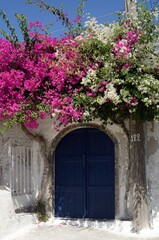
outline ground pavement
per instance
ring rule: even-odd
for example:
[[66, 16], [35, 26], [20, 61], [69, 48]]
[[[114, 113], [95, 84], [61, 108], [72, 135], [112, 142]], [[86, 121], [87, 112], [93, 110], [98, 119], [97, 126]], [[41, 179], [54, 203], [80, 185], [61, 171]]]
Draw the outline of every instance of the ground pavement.
[[[0, 208], [0, 240], [134, 240], [138, 239], [151, 240], [159, 240], [159, 224], [157, 224], [155, 232], [151, 230], [143, 232], [139, 235], [131, 233], [132, 225], [131, 221], [120, 221], [116, 219], [115, 221], [94, 221], [78, 219], [74, 220], [67, 220], [55, 218], [51, 218], [48, 222], [44, 223], [38, 223], [35, 215], [28, 213], [23, 213], [15, 214], [15, 212], [11, 196], [10, 190], [6, 188], [0, 187], [0, 197], [1, 201]], [[73, 224], [75, 226], [69, 226]]]
[[118, 233], [118, 234], [105, 230], [101, 229], [87, 228], [74, 226], [66, 225], [59, 225], [51, 224], [53, 225], [43, 224], [33, 224], [31, 225], [18, 230], [16, 233], [7, 236], [1, 239], [2, 240], [135, 240], [139, 239], [150, 240], [159, 240], [159, 234], [158, 236], [153, 234], [138, 234], [140, 235], [134, 234], [128, 234]]

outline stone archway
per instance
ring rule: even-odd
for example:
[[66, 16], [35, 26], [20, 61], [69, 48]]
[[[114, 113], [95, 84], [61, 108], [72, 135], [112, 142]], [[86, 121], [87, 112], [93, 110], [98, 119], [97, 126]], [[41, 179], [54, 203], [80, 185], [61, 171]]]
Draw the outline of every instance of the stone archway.
[[53, 177], [52, 186], [49, 188], [53, 190], [49, 193], [52, 194], [52, 198], [53, 214], [54, 216], [55, 204], [55, 151], [58, 144], [64, 136], [68, 134], [70, 132], [76, 129], [83, 128], [95, 128], [100, 130], [107, 134], [112, 140], [115, 146], [115, 218], [124, 219], [131, 217], [131, 206], [127, 206], [127, 198], [128, 198], [130, 194], [129, 190], [127, 186], [127, 180], [130, 176], [127, 176], [128, 172], [129, 156], [128, 146], [128, 142], [127, 137], [122, 128], [115, 124], [111, 125], [108, 125], [106, 129], [101, 128], [101, 125], [97, 123], [87, 123], [85, 124], [73, 124], [61, 130], [52, 141], [52, 148], [51, 150], [53, 158], [52, 164], [53, 172]]

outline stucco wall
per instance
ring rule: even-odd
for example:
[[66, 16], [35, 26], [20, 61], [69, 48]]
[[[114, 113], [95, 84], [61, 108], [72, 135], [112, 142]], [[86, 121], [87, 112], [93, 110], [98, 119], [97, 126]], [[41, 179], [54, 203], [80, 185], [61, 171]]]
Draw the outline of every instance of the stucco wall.
[[[44, 165], [43, 160], [40, 154], [40, 148], [38, 143], [30, 140], [19, 127], [16, 126], [8, 131], [0, 135], [0, 186], [12, 187], [11, 171], [12, 167], [12, 158], [10, 150], [11, 144], [17, 139], [25, 144], [25, 140], [30, 141], [32, 145], [32, 168], [31, 172], [32, 176], [32, 193], [13, 197], [15, 208], [19, 209], [25, 207], [31, 206], [34, 202], [40, 189]], [[128, 152], [128, 143], [126, 135], [120, 127], [114, 124], [112, 125], [108, 125], [104, 132], [112, 138], [115, 145], [115, 182], [116, 188], [115, 192], [116, 196], [116, 218], [122, 219], [131, 218], [132, 211], [131, 194], [128, 190], [127, 179], [129, 159]], [[147, 176], [148, 196], [148, 200], [150, 215], [150, 219], [154, 227], [159, 225], [159, 123], [155, 123], [147, 122], [145, 125], [145, 134], [146, 166]], [[74, 124], [62, 129], [58, 133], [54, 128], [52, 119], [47, 119], [44, 121], [40, 121], [39, 129], [33, 130], [34, 134], [41, 134], [47, 141], [47, 145], [51, 155], [52, 166], [54, 175], [54, 169], [55, 165], [54, 152], [59, 141], [69, 132], [80, 127], [85, 127], [92, 126], [100, 129], [100, 123], [97, 121], [90, 124], [81, 125], [77, 124]], [[52, 195], [54, 191], [54, 177], [52, 177], [52, 185], [50, 195]], [[125, 202], [125, 197], [128, 197], [129, 201]]]
[[[122, 128], [114, 124], [112, 125], [108, 125], [104, 131], [111, 137], [115, 145], [115, 186], [116, 218], [123, 219], [132, 218], [132, 202], [131, 191], [129, 191], [127, 178], [129, 161], [128, 142], [127, 137]], [[145, 145], [146, 153], [146, 161], [148, 192], [148, 197], [151, 219], [154, 225], [159, 223], [159, 141], [159, 124], [145, 123], [145, 133], [146, 141]], [[54, 152], [58, 143], [66, 134], [75, 129], [82, 127], [95, 127], [100, 129], [100, 122], [96, 121], [89, 124], [85, 124], [81, 125], [77, 124], [73, 124], [57, 132], [54, 128], [53, 124], [53, 120], [48, 118], [44, 121], [40, 120], [38, 129], [31, 132], [41, 135], [47, 140], [47, 146], [51, 156], [51, 165], [53, 172], [50, 195], [53, 195], [54, 191], [54, 169], [55, 165]], [[40, 147], [38, 143], [31, 141], [33, 150], [32, 155], [32, 168], [31, 172], [32, 176], [32, 194], [24, 194], [20, 196], [14, 196], [15, 207], [20, 208], [27, 207], [33, 204], [37, 196], [40, 189], [44, 165], [43, 160], [40, 154]], [[11, 182], [10, 175], [11, 168], [10, 143], [15, 139], [19, 139], [20, 141], [29, 140], [29, 139], [20, 128], [16, 126], [4, 134], [3, 135], [3, 149], [0, 154], [0, 163], [5, 167], [1, 168], [2, 174], [0, 180], [0, 185], [5, 185], [10, 187]], [[53, 207], [54, 205], [54, 195], [53, 198]], [[128, 197], [128, 201], [124, 200]]]
[[[115, 145], [115, 191], [116, 213], [116, 218], [125, 219], [123, 218], [131, 217], [131, 204], [126, 204], [125, 200], [125, 196], [127, 189], [126, 183], [127, 183], [126, 179], [128, 166], [128, 145], [127, 138], [121, 127], [114, 124], [109, 126], [103, 131], [111, 137]], [[39, 121], [39, 128], [31, 132], [41, 135], [45, 138], [47, 142], [47, 146], [50, 152], [52, 164], [53, 174], [52, 179], [52, 183], [50, 195], [53, 195], [55, 183], [54, 182], [54, 177], [55, 165], [54, 152], [58, 143], [66, 134], [75, 129], [82, 127], [93, 127], [101, 129], [98, 121], [93, 122], [90, 124], [82, 124], [84, 125], [77, 124], [73, 124], [65, 128], [63, 128], [58, 132], [54, 129], [53, 124], [53, 120], [48, 118], [44, 121]], [[14, 203], [16, 208], [20, 208], [27, 207], [33, 204], [36, 198], [41, 185], [42, 174], [44, 165], [42, 157], [41, 157], [39, 148], [40, 148], [39, 144], [33, 141], [32, 144], [33, 149], [32, 158], [32, 194], [24, 194], [20, 196], [13, 196]], [[15, 139], [20, 139], [20, 141], [24, 140], [28, 140], [28, 138], [21, 129], [21, 128], [16, 126], [4, 134], [3, 133], [4, 143], [4, 147], [2, 152], [0, 156], [0, 162], [5, 162], [4, 172], [0, 184], [10, 186], [12, 179], [10, 178], [10, 174], [12, 166], [11, 159], [10, 146], [11, 142]], [[53, 205], [54, 207], [54, 196], [52, 196]]]
[[146, 152], [147, 172], [148, 194], [149, 206], [150, 211], [153, 225], [158, 227], [159, 223], [159, 123], [146, 122], [145, 127], [146, 141], [145, 146]]
[[[43, 169], [43, 161], [39, 153], [39, 147], [37, 143], [30, 140], [18, 126], [16, 126], [11, 129], [2, 133], [0, 137], [1, 144], [0, 159], [0, 186], [7, 186], [12, 192], [13, 200], [15, 209], [23, 209], [31, 206], [32, 205], [40, 187], [40, 183], [42, 175]], [[13, 158], [13, 154], [11, 151], [19, 147], [19, 152], [22, 147], [25, 152], [25, 147], [28, 148], [28, 142], [29, 144], [29, 148], [32, 150], [31, 155], [31, 174], [32, 176], [30, 182], [29, 182], [31, 190], [30, 192], [25, 191], [18, 194], [14, 194], [14, 186], [18, 181], [17, 185], [18, 184], [22, 181], [21, 186], [17, 186], [22, 188], [24, 184], [23, 182], [24, 176], [23, 179], [21, 175], [25, 173], [20, 173], [20, 168], [17, 168], [18, 176], [15, 176], [15, 162], [15, 158]], [[19, 167], [24, 167], [19, 164]], [[20, 178], [22, 178], [22, 180], [17, 180]], [[22, 159], [24, 155], [21, 155]], [[19, 161], [19, 159], [16, 160]], [[20, 151], [19, 154], [20, 156]]]

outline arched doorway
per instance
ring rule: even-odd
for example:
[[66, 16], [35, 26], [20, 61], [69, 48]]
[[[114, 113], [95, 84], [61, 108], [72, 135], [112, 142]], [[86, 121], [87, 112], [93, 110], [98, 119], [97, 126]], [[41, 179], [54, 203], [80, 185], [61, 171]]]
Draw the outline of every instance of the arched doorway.
[[100, 130], [93, 128], [81, 128], [68, 133], [59, 143], [55, 152], [55, 217], [80, 218], [103, 219], [115, 219], [115, 198], [114, 161], [114, 144], [110, 137]]

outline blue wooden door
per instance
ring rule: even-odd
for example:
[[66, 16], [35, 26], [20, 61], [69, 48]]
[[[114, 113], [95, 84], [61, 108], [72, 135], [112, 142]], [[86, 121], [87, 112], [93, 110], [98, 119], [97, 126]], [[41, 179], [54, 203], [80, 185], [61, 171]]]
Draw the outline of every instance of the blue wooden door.
[[115, 214], [114, 177], [114, 145], [111, 139], [103, 132], [93, 128], [84, 128], [73, 131], [65, 136], [60, 142], [57, 147], [55, 155], [55, 216], [59, 217], [78, 218], [105, 219], [114, 219]]

